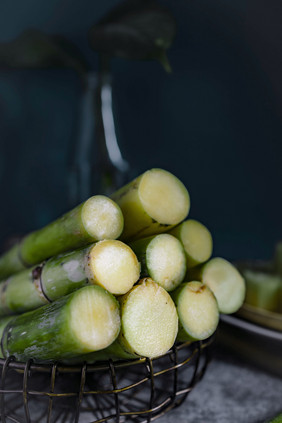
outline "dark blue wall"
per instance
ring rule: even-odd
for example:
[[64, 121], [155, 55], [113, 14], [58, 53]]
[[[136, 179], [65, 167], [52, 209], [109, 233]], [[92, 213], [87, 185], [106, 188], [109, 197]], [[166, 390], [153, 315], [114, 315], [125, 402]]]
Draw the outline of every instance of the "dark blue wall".
[[[282, 45], [282, 4], [280, 0], [208, 1], [169, 0], [161, 2], [172, 9], [178, 23], [177, 37], [169, 53], [173, 71], [171, 75], [166, 74], [157, 63], [131, 62], [115, 58], [112, 63], [114, 82], [114, 105], [120, 143], [135, 175], [151, 167], [163, 167], [175, 173], [187, 186], [191, 195], [191, 216], [205, 223], [212, 231], [215, 243], [215, 254], [231, 259], [270, 257], [276, 240], [282, 239], [282, 172], [281, 168], [282, 150], [282, 81], [281, 49]], [[1, 198], [0, 221], [0, 239], [3, 244], [7, 237], [38, 228], [68, 209], [69, 150], [76, 136], [81, 88], [79, 79], [74, 72], [66, 70], [39, 70], [35, 71], [0, 71], [0, 186]], [[24, 29], [34, 27], [50, 33], [61, 33], [74, 42], [83, 52], [96, 70], [98, 57], [87, 46], [86, 30], [119, 1], [72, 1], [4, 0], [0, 7], [0, 41], [12, 39]]]

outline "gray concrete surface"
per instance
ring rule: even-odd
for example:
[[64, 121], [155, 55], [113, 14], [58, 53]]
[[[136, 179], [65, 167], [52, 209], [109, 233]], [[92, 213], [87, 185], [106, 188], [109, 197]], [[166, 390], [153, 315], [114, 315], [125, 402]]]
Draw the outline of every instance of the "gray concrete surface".
[[263, 423], [282, 411], [282, 379], [250, 365], [236, 357], [230, 358], [223, 354], [217, 355], [210, 364], [204, 377], [201, 382], [197, 385], [180, 407], [155, 420], [159, 423]]

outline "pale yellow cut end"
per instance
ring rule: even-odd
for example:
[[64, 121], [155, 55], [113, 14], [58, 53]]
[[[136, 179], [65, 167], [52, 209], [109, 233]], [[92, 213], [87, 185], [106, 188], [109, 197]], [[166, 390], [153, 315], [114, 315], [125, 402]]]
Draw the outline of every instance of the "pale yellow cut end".
[[242, 276], [234, 266], [226, 260], [221, 258], [215, 258], [210, 260], [204, 267], [202, 278], [202, 280], [213, 292], [217, 300], [220, 312], [229, 314], [237, 311], [243, 303], [245, 296], [245, 282]]
[[193, 281], [186, 284], [185, 285], [180, 294], [177, 308], [180, 321], [188, 335], [197, 340], [202, 340], [207, 338], [215, 332], [219, 319], [219, 312], [217, 302], [211, 290], [204, 284], [198, 281]]
[[187, 217], [190, 207], [190, 198], [187, 190], [181, 181], [172, 174], [162, 169], [153, 169], [144, 173], [138, 189], [140, 199], [144, 209], [151, 218], [160, 223], [170, 225], [176, 225]]
[[119, 237], [123, 229], [123, 215], [118, 205], [111, 199], [105, 196], [99, 195], [89, 198], [83, 205], [81, 213], [82, 222], [86, 231], [94, 240], [111, 239], [115, 239]]
[[103, 287], [113, 294], [118, 295], [124, 294], [128, 292], [139, 278], [140, 274], [140, 265], [136, 256], [132, 249], [123, 242], [116, 240], [106, 240], [98, 242], [91, 250], [88, 261], [93, 281]]
[[109, 293], [99, 286], [89, 286], [78, 290], [71, 303], [70, 318], [69, 324], [72, 329], [73, 335], [81, 346], [82, 353], [85, 353], [100, 350], [110, 345], [118, 336], [120, 328], [120, 322], [119, 305], [115, 298]]
[[148, 278], [132, 289], [122, 307], [122, 328], [125, 339], [131, 347], [138, 355], [152, 358], [164, 354], [173, 346], [178, 330], [178, 320], [176, 308], [169, 294], [160, 286]]
[[150, 243], [148, 247], [146, 256], [147, 260], [147, 267], [153, 280], [159, 284], [168, 291], [175, 289], [183, 280], [186, 272], [186, 259], [184, 251], [180, 241], [173, 236], [168, 234], [162, 234], [155, 237]]
[[213, 244], [212, 237], [210, 232], [204, 225], [199, 222], [195, 220], [190, 219], [182, 224], [181, 233], [181, 240], [183, 244], [188, 257], [188, 263], [189, 265], [189, 257], [194, 265], [202, 263], [206, 261], [210, 258], [212, 254]]

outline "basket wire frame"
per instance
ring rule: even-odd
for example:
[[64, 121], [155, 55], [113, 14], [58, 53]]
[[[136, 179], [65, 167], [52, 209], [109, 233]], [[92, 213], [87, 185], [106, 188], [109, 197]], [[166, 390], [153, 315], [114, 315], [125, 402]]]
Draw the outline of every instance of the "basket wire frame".
[[57, 363], [40, 365], [30, 360], [25, 363], [17, 362], [13, 356], [0, 361], [2, 369], [0, 389], [0, 413], [1, 423], [87, 423], [122, 423], [126, 422], [135, 423], [150, 423], [170, 410], [178, 406], [184, 401], [195, 385], [203, 376], [210, 359], [210, 353], [213, 337], [204, 341], [176, 345], [164, 355], [155, 359], [147, 359], [143, 358], [131, 361], [121, 361], [115, 362], [111, 360], [93, 365], [83, 364], [79, 366], [64, 366]]

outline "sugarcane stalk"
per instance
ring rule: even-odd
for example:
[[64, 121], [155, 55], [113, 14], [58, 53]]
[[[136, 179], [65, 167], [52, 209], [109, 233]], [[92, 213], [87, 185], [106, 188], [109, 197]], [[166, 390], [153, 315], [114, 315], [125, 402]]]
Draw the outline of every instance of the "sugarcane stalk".
[[177, 338], [178, 341], [188, 341], [203, 340], [211, 336], [216, 330], [219, 320], [219, 312], [217, 302], [215, 297], [211, 290], [204, 284], [198, 281], [192, 281], [190, 282], [182, 283], [171, 295], [176, 305], [179, 321], [179, 328]]
[[180, 180], [170, 173], [162, 169], [152, 169], [147, 171], [114, 193], [111, 197], [121, 208], [124, 216], [124, 229], [120, 239], [126, 241], [130, 241], [141, 238], [160, 233], [165, 232], [185, 219], [188, 214], [190, 206], [190, 198], [187, 190]]
[[213, 246], [213, 242], [211, 234], [209, 230], [201, 223], [193, 219], [189, 219], [182, 223], [168, 232], [173, 235], [181, 241], [183, 245], [186, 254], [187, 262], [187, 268], [191, 268], [209, 260], [212, 254]]
[[41, 266], [24, 270], [11, 276], [7, 280], [0, 282], [0, 316], [20, 313], [26, 311], [32, 310], [41, 306], [49, 303], [48, 299], [44, 294], [40, 281], [40, 274], [42, 270]]
[[144, 278], [137, 284], [126, 294], [119, 298], [121, 314], [121, 330], [117, 340], [107, 348], [103, 350], [82, 356], [68, 362], [70, 364], [86, 361], [90, 363], [103, 360], [112, 359], [129, 359], [141, 357], [146, 357], [153, 358], [161, 355], [165, 353], [173, 346], [178, 330], [178, 319], [175, 305], [169, 294], [160, 286], [150, 278]]
[[129, 244], [137, 256], [139, 261], [141, 262], [141, 277], [150, 277], [161, 286], [168, 291], [175, 289], [183, 280], [186, 272], [186, 258], [182, 244], [174, 236], [167, 234], [160, 234], [135, 241]]
[[130, 247], [118, 240], [102, 240], [85, 248], [66, 253], [52, 258], [38, 266], [23, 271], [9, 277], [7, 280], [0, 283], [0, 315], [12, 314], [32, 310], [57, 299], [89, 284], [94, 284], [99, 285], [113, 294], [118, 295], [124, 294], [130, 290], [135, 282], [139, 279], [140, 269], [140, 265], [136, 256]]
[[241, 272], [246, 282], [246, 293], [245, 302], [253, 306], [270, 311], [279, 311], [280, 303], [280, 298], [282, 290], [282, 279], [277, 275], [249, 269], [242, 269]]
[[246, 288], [244, 279], [236, 268], [231, 263], [224, 259], [218, 257], [212, 259], [204, 264], [188, 269], [186, 276], [186, 280], [189, 281], [197, 280], [202, 282], [210, 288], [214, 294], [217, 300], [220, 313], [228, 314], [236, 312], [242, 305], [245, 297]]
[[10, 250], [0, 257], [0, 280], [10, 275], [40, 262], [48, 258], [66, 251], [81, 247], [95, 241], [106, 239], [113, 239], [118, 238], [122, 231], [123, 227], [123, 217], [119, 206], [110, 199], [102, 195], [98, 195], [90, 198], [55, 221], [42, 228], [27, 235], [16, 245]]
[[43, 268], [42, 275], [42, 283], [44, 291], [49, 299], [54, 300], [86, 284], [95, 284], [99, 285], [113, 294], [118, 295], [124, 294], [130, 290], [134, 284], [139, 279], [140, 271], [140, 265], [136, 256], [132, 249], [120, 240], [104, 240], [88, 246], [84, 249], [68, 253], [51, 259], [47, 261]]
[[5, 358], [12, 354], [17, 360], [24, 361], [31, 359], [39, 362], [68, 359], [83, 354], [103, 349], [110, 345], [117, 338], [120, 328], [120, 322], [119, 305], [114, 296], [99, 286], [87, 286], [50, 304], [33, 311], [12, 318], [5, 327], [2, 336], [2, 353]]

